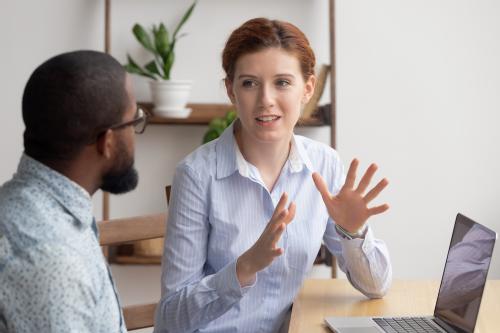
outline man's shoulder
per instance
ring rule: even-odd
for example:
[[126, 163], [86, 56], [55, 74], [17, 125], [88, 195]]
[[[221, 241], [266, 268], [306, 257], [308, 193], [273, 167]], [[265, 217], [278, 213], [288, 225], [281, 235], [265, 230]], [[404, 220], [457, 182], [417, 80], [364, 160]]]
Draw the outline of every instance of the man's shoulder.
[[47, 237], [51, 238], [58, 233], [52, 233], [56, 219], [62, 218], [62, 215], [66, 215], [55, 198], [45, 189], [37, 184], [13, 179], [3, 185], [0, 189], [0, 233], [5, 235], [13, 242], [21, 240], [40, 240]]
[[[43, 274], [45, 267], [65, 267], [60, 270], [72, 272], [71, 262], [78, 264], [79, 258], [74, 249], [85, 240], [81, 230], [74, 225], [74, 217], [64, 209], [56, 199], [44, 188], [35, 184], [14, 184], [10, 183], [0, 189], [0, 251], [1, 255], [0, 261], [12, 264], [21, 263], [25, 269], [37, 274]], [[11, 253], [10, 257], [6, 255], [7, 251]], [[68, 246], [71, 242], [72, 246]]]
[[13, 214], [14, 212], [16, 216], [25, 212], [43, 212], [47, 207], [47, 203], [57, 204], [54, 199], [46, 189], [35, 182], [14, 178], [0, 186], [0, 216]]

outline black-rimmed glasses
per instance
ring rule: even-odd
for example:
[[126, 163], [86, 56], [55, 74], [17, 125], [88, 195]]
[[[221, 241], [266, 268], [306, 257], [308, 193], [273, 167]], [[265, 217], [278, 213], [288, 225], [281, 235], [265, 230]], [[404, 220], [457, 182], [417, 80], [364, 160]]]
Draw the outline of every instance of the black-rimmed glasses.
[[137, 107], [136, 116], [134, 119], [129, 121], [113, 125], [107, 128], [112, 130], [116, 130], [130, 126], [134, 126], [134, 132], [137, 134], [141, 134], [144, 132], [148, 122], [148, 115], [139, 107]]
[[129, 126], [133, 126], [135, 134], [142, 134], [145, 130], [148, 123], [148, 119], [149, 115], [145, 112], [138, 106], [137, 107], [135, 119], [128, 121], [109, 126], [104, 129], [100, 130], [97, 135], [93, 137], [92, 141], [89, 142], [89, 144], [95, 143], [98, 138], [105, 133], [108, 129], [114, 130], [118, 130]]

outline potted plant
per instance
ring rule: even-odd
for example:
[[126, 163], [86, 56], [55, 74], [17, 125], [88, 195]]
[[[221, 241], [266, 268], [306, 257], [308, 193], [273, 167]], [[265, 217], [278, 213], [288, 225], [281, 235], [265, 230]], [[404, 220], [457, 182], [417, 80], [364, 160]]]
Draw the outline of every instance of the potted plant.
[[187, 102], [193, 81], [183, 80], [171, 80], [171, 72], [175, 58], [175, 46], [178, 40], [186, 34], [178, 34], [182, 27], [190, 17], [198, 0], [195, 0], [185, 13], [172, 34], [169, 33], [164, 23], [157, 25], [153, 25], [149, 31], [137, 23], [133, 27], [132, 32], [137, 40], [154, 58], [143, 66], [140, 66], [128, 53], [127, 56], [128, 63], [124, 65], [125, 69], [130, 73], [140, 75], [151, 79], [150, 84], [154, 106], [154, 113], [163, 116], [180, 118], [188, 116], [191, 110], [186, 108]]

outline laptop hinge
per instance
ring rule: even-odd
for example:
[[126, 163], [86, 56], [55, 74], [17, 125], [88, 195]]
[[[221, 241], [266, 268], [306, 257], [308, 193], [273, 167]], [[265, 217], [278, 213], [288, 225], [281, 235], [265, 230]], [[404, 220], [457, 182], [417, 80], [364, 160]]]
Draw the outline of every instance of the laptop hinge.
[[449, 324], [439, 318], [434, 316], [432, 319], [434, 322], [444, 330], [449, 333], [459, 333], [463, 332], [462, 330], [458, 330]]

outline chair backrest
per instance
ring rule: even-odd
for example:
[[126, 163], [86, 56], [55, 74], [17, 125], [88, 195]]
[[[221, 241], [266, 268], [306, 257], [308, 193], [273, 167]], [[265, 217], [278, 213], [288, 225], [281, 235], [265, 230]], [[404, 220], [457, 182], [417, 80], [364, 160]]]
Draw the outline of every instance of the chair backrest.
[[[154, 238], [163, 237], [165, 232], [166, 213], [151, 215], [127, 218], [115, 219], [103, 221], [97, 223], [100, 236], [100, 245], [102, 246], [123, 244], [141, 240], [154, 239]], [[132, 330], [154, 326], [154, 315], [157, 303], [150, 303], [148, 304], [128, 306], [123, 308], [123, 312], [127, 330]]]
[[171, 185], [167, 185], [165, 188], [165, 190], [167, 203], [168, 205], [170, 201], [171, 191]]

